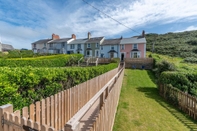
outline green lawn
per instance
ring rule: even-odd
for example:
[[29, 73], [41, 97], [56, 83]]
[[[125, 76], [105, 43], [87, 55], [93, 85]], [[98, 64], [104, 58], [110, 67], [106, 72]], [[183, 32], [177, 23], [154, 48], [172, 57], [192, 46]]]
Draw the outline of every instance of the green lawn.
[[154, 83], [154, 79], [153, 75], [150, 71], [142, 70], [136, 70], [126, 69], [120, 96], [120, 98], [113, 129], [113, 131], [182, 131], [197, 130], [197, 122], [193, 121], [168, 104], [166, 102], [163, 98], [159, 96], [158, 90]]

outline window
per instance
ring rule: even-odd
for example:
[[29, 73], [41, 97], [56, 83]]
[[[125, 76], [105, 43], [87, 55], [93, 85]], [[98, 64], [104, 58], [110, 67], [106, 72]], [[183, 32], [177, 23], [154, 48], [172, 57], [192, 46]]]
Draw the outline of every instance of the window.
[[96, 57], [100, 56], [99, 55], [99, 51], [97, 49], [96, 51]]
[[65, 46], [65, 43], [62, 43], [62, 48], [66, 47]]
[[133, 57], [136, 58], [138, 58], [137, 52], [135, 52]]
[[100, 47], [99, 46], [98, 42], [97, 44], [96, 42], [96, 48]]
[[53, 44], [51, 42], [49, 46], [52, 47], [53, 47]]
[[74, 49], [75, 48], [74, 44], [71, 44], [70, 47], [70, 49]]
[[33, 44], [33, 47], [36, 48], [36, 44]]
[[140, 52], [131, 52], [131, 58], [140, 58]]
[[78, 44], [77, 47], [79, 49], [81, 49], [81, 44]]
[[102, 52], [101, 57], [102, 58], [104, 58], [104, 54]]
[[44, 43], [44, 47], [46, 47], [46, 43]]
[[114, 46], [111, 46], [111, 50], [114, 50]]
[[124, 50], [124, 45], [121, 45], [121, 49]]
[[87, 46], [89, 48], [91, 48], [91, 46], [89, 42]]
[[137, 44], [134, 44], [133, 47], [133, 49], [137, 49]]
[[101, 46], [101, 50], [103, 50], [103, 46]]

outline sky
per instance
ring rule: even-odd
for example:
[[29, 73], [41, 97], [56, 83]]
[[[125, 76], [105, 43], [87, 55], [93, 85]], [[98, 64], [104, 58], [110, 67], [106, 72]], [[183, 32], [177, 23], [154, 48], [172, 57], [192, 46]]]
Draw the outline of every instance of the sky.
[[87, 38], [87, 33], [90, 32], [93, 37], [105, 36], [106, 39], [123, 37], [124, 38], [140, 35], [143, 29], [147, 33], [154, 33], [163, 34], [169, 32], [180, 32], [184, 31], [197, 30], [197, 0], [85, 0], [91, 5], [89, 5], [82, 0], [0, 0], [0, 42], [7, 44], [11, 44], [14, 48], [19, 49], [24, 48], [31, 49], [31, 43], [41, 39], [51, 38], [52, 33], [59, 35], [62, 38], [70, 38], [72, 34], [75, 34], [77, 38]]

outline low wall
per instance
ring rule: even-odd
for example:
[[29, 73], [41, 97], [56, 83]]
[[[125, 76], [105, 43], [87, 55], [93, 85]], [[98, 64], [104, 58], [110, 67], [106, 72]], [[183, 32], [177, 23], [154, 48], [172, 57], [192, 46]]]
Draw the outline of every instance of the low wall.
[[151, 58], [125, 58], [124, 60], [125, 64], [125, 68], [140, 69], [152, 69], [153, 67], [153, 59]]

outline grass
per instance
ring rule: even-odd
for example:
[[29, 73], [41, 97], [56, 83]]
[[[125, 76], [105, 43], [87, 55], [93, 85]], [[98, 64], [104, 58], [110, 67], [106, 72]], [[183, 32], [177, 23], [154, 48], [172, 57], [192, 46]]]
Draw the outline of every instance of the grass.
[[113, 131], [182, 131], [197, 130], [197, 123], [193, 121], [185, 115], [167, 103], [163, 98], [159, 96], [158, 90], [154, 82], [154, 77], [151, 71], [141, 70], [136, 70], [126, 69], [120, 96], [120, 98], [113, 129]]
[[177, 57], [173, 57], [166, 55], [157, 54], [155, 53], [147, 52], [147, 57], [151, 54], [153, 58], [155, 58], [159, 60], [166, 60], [170, 62], [175, 64], [176, 67], [180, 70], [188, 70], [186, 71], [190, 70], [190, 71], [192, 70], [193, 71], [197, 69], [197, 64], [187, 63], [183, 62], [183, 58]]

